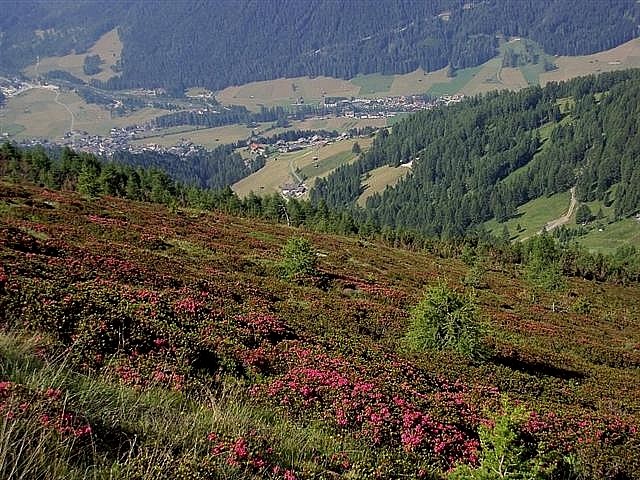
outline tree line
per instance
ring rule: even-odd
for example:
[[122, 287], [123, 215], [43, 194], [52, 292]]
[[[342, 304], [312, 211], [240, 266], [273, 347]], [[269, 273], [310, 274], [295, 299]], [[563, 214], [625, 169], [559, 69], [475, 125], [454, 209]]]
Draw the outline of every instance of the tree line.
[[167, 173], [180, 182], [206, 189], [221, 189], [231, 185], [260, 169], [265, 165], [265, 158], [261, 156], [245, 159], [236, 151], [234, 143], [217, 147], [210, 151], [200, 149], [189, 155], [186, 159], [169, 152], [146, 152], [134, 153], [122, 150], [115, 152], [111, 158], [111, 162], [147, 169], [157, 169]]

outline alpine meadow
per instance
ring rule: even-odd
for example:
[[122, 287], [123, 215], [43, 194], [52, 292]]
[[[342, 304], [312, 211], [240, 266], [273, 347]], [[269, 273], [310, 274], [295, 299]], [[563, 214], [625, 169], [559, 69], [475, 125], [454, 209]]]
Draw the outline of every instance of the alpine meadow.
[[0, 480], [424, 479], [429, 480], [640, 480], [640, 3], [632, 0], [315, 0], [0, 0]]

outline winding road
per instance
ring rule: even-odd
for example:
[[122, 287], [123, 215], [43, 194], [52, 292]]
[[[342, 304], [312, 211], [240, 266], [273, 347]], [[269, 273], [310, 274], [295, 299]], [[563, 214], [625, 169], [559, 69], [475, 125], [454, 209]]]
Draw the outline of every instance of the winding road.
[[[289, 167], [290, 173], [293, 179], [297, 181], [298, 185], [303, 183], [303, 179], [297, 174], [296, 169], [293, 162], [294, 162], [294, 158], [290, 158], [289, 161], [288, 165]], [[310, 150], [299, 157], [298, 158], [298, 159], [306, 156], [314, 152], [312, 151], [314, 150]]]

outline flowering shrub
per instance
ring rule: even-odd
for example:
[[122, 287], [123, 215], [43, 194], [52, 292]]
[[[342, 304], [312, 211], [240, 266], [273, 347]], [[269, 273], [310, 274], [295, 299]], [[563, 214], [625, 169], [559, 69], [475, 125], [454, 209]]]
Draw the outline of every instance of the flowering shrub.
[[292, 334], [291, 330], [287, 325], [274, 315], [265, 313], [255, 312], [250, 312], [243, 315], [238, 315], [235, 320], [237, 322], [240, 335], [244, 339], [247, 346], [253, 346], [263, 342], [276, 343], [286, 338], [291, 338]]
[[32, 391], [23, 385], [14, 382], [0, 381], [0, 415], [10, 422], [28, 424], [33, 428], [37, 425], [47, 431], [57, 433], [63, 440], [68, 439], [78, 442], [91, 436], [92, 430], [88, 422], [78, 415], [67, 409], [62, 392], [57, 389], [50, 388], [40, 391]]
[[[413, 312], [413, 327], [430, 326], [440, 346], [465, 353], [475, 351], [480, 336], [473, 323], [478, 308], [487, 318], [496, 355], [491, 361], [468, 363], [432, 350], [416, 356], [399, 349], [408, 318], [406, 302], [418, 296], [420, 285], [445, 273], [452, 282], [462, 281], [465, 273], [457, 260], [442, 260], [421, 252], [394, 252], [331, 237], [314, 236], [313, 243], [333, 252], [324, 260], [336, 288], [321, 290], [275, 280], [267, 269], [250, 268], [257, 249], [268, 258], [277, 258], [287, 233], [276, 227], [218, 214], [169, 214], [160, 207], [111, 199], [86, 206], [71, 194], [24, 190], [15, 201], [0, 182], [0, 196], [14, 203], [10, 215], [1, 215], [8, 228], [0, 229], [0, 329], [44, 333], [50, 343], [38, 357], [45, 363], [64, 351], [70, 368], [139, 390], [158, 388], [176, 391], [169, 396], [198, 404], [205, 398], [218, 401], [218, 388], [232, 383], [244, 401], [252, 393], [248, 407], [286, 417], [296, 428], [307, 429], [330, 445], [325, 452], [289, 451], [289, 443], [251, 433], [213, 437], [205, 453], [188, 451], [178, 443], [169, 445], [158, 478], [215, 478], [231, 470], [238, 477], [358, 478], [431, 478], [468, 464], [468, 472], [481, 469], [499, 440], [517, 435], [511, 446], [528, 446], [521, 462], [548, 470], [563, 465], [564, 458], [572, 458], [572, 471], [589, 480], [604, 478], [638, 478], [640, 441], [636, 403], [639, 358], [637, 288], [583, 282], [569, 285], [576, 298], [591, 298], [589, 313], [572, 311], [569, 299], [561, 312], [530, 303], [521, 279], [493, 268], [487, 271], [492, 289], [480, 291], [473, 309], [450, 291], [442, 291]], [[101, 429], [65, 407], [65, 392], [36, 390], [5, 382], [0, 387], [1, 412], [13, 422], [82, 446]], [[529, 413], [498, 435], [502, 420], [485, 413], [501, 411], [500, 394], [506, 390]], [[141, 443], [138, 458], [128, 460], [140, 477], [157, 457]], [[42, 207], [37, 199], [23, 209], [23, 195], [56, 199], [56, 209]], [[540, 458], [529, 455], [534, 445]]]
[[212, 432], [208, 436], [208, 440], [212, 443], [211, 454], [215, 457], [222, 457], [228, 465], [254, 474], [258, 474], [286, 480], [294, 480], [299, 479], [293, 470], [283, 467], [279, 464], [269, 439], [252, 430], [248, 435], [234, 438], [220, 435]]
[[378, 446], [386, 445], [400, 448], [406, 452], [426, 455], [436, 463], [448, 467], [460, 461], [471, 462], [475, 461], [478, 442], [470, 426], [479, 420], [466, 405], [461, 395], [455, 405], [439, 404], [439, 408], [445, 410], [453, 409], [461, 421], [456, 424], [446, 422], [433, 416], [433, 402], [440, 400], [438, 393], [424, 394], [413, 390], [410, 386], [388, 383], [378, 376], [341, 358], [331, 357], [324, 353], [303, 348], [293, 348], [288, 352], [292, 366], [282, 375], [254, 390], [256, 396], [277, 401], [291, 413], [312, 412], [339, 431], [350, 432]]

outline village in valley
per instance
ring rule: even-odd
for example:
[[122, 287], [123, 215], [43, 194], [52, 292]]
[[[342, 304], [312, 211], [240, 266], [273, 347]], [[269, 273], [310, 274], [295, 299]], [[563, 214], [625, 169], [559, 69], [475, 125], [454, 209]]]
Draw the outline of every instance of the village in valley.
[[[390, 124], [395, 117], [410, 113], [458, 103], [464, 99], [464, 95], [444, 95], [436, 97], [425, 95], [370, 96], [358, 97], [332, 97], [323, 95], [321, 102], [300, 118], [300, 107], [305, 105], [305, 98], [299, 97], [290, 105], [288, 117], [285, 122], [291, 130], [299, 129], [302, 122], [327, 122], [333, 119], [352, 119], [362, 125], [369, 121], [378, 126], [342, 131], [317, 130], [311, 134], [293, 139], [269, 141], [268, 133], [284, 130], [255, 123], [248, 124], [245, 138], [237, 137], [233, 143], [249, 164], [259, 157], [277, 159], [277, 155], [300, 151], [304, 154], [316, 152], [323, 147], [348, 140], [358, 136], [367, 137], [373, 135], [379, 127], [381, 120]], [[58, 99], [64, 93], [74, 93], [75, 88], [63, 82], [33, 80], [0, 78], [0, 92], [6, 102], [35, 89], [42, 89], [55, 93], [55, 103], [66, 109], [71, 119], [69, 129], [59, 138], [22, 137], [16, 141], [10, 133], [4, 130], [0, 118], [0, 138], [13, 141], [22, 146], [44, 145], [52, 148], [64, 147], [109, 158], [118, 152], [172, 154], [182, 159], [188, 159], [195, 155], [206, 153], [207, 147], [190, 138], [188, 126], [183, 127], [183, 135], [171, 145], [144, 141], [163, 137], [167, 129], [160, 128], [152, 121], [111, 127], [107, 135], [99, 135], [74, 127], [74, 112]], [[187, 93], [179, 111], [195, 115], [215, 115], [228, 108], [219, 104], [217, 109], [211, 107], [211, 102], [216, 102], [214, 92], [206, 91], [197, 95]], [[287, 181], [282, 182], [278, 190], [284, 198], [296, 198], [304, 196], [308, 191], [305, 179], [297, 173], [296, 168], [291, 167]], [[151, 109], [159, 99], [173, 106], [181, 100], [167, 97], [167, 92], [161, 89], [126, 92], [150, 103], [144, 103]], [[113, 96], [113, 102], [104, 107], [112, 110], [118, 106], [120, 100]], [[312, 156], [313, 166], [319, 167], [318, 156]], [[193, 131], [203, 130], [194, 125]], [[104, 95], [114, 95], [104, 91]]]

